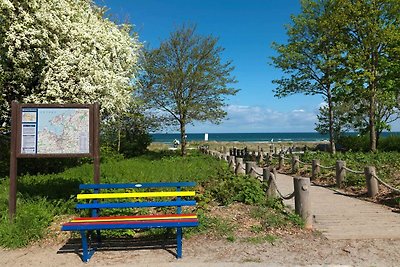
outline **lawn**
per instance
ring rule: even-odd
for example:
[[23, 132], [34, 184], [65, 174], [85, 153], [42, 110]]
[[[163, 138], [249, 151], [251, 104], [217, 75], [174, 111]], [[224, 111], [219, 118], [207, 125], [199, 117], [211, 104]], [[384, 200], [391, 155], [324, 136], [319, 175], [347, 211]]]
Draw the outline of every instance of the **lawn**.
[[[248, 177], [237, 177], [230, 172], [226, 163], [194, 151], [184, 158], [172, 151], [153, 151], [137, 158], [124, 159], [120, 156], [106, 157], [101, 164], [101, 183], [119, 183], [183, 181], [197, 181], [197, 212], [199, 216], [201, 225], [198, 229], [192, 230], [187, 234], [205, 233], [210, 232], [231, 240], [235, 239], [232, 232], [226, 230], [241, 226], [234, 220], [229, 218], [230, 214], [225, 214], [226, 218], [222, 220], [220, 216], [212, 213], [219, 206], [228, 206], [235, 203], [242, 203], [241, 209], [249, 210], [248, 206], [261, 209], [265, 212], [278, 217], [282, 221], [281, 225], [298, 227], [302, 225], [301, 221], [294, 215], [287, 216], [282, 205], [268, 204], [273, 202], [265, 200], [263, 185], [255, 179]], [[93, 183], [93, 164], [85, 163], [80, 166], [71, 168], [59, 173], [30, 175], [20, 175], [18, 179], [17, 208], [17, 213], [14, 223], [10, 224], [8, 213], [8, 178], [2, 178], [0, 182], [0, 246], [12, 248], [25, 246], [36, 240], [43, 238], [49, 230], [49, 226], [54, 220], [65, 217], [65, 215], [78, 213], [74, 209], [79, 183]], [[263, 220], [271, 219], [261, 215], [254, 227], [262, 225], [264, 230], [269, 227]], [[248, 211], [247, 216], [252, 216]]]

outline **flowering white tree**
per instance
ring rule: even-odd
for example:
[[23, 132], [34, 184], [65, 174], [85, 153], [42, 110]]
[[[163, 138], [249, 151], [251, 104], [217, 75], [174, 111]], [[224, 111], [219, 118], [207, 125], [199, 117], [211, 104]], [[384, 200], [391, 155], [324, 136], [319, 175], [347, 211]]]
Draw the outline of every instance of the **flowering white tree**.
[[33, 103], [91, 103], [96, 101], [100, 103], [104, 115], [112, 116], [125, 110], [129, 105], [133, 88], [132, 83], [135, 79], [138, 71], [138, 57], [142, 46], [130, 25], [118, 25], [104, 17], [104, 10], [94, 5], [91, 0], [0, 0], [0, 78], [0, 126], [9, 120], [9, 106], [12, 100]]

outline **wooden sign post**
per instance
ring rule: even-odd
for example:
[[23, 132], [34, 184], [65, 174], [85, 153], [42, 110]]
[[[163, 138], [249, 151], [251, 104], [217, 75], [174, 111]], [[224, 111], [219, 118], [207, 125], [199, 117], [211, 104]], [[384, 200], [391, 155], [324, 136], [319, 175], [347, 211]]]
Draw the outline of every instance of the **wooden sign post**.
[[92, 157], [94, 164], [94, 183], [100, 183], [100, 157], [99, 134], [99, 123], [100, 119], [98, 103], [92, 104], [19, 104], [13, 100], [11, 110], [11, 142], [10, 165], [9, 214], [11, 219], [16, 215], [17, 171], [17, 158], [27, 158]]

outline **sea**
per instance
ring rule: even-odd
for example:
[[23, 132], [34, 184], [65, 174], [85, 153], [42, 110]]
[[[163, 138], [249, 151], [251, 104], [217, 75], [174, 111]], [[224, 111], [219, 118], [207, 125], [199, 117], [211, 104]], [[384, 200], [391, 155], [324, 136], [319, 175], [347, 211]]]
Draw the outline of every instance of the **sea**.
[[[306, 132], [292, 133], [284, 132], [282, 133], [208, 133], [208, 141], [231, 142], [320, 142], [329, 140], [329, 136], [325, 135], [315, 132]], [[168, 143], [172, 143], [174, 139], [180, 140], [180, 133], [154, 133], [151, 134], [153, 142]], [[187, 141], [205, 141], [205, 133], [187, 133]], [[400, 135], [400, 132], [382, 132], [382, 137], [390, 135]], [[351, 132], [347, 135], [358, 135], [354, 132]]]

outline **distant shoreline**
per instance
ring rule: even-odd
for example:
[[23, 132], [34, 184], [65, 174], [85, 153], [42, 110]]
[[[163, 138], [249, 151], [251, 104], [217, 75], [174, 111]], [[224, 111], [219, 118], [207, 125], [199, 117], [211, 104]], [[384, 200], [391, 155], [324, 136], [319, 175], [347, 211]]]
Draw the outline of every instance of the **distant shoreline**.
[[[321, 142], [329, 140], [329, 137], [315, 132], [308, 133], [209, 133], [207, 134], [195, 133], [196, 134], [190, 133], [187, 134], [187, 141], [192, 142], [198, 142], [202, 141], [213, 142], [233, 142], [270, 143], [277, 143], [300, 142]], [[180, 133], [166, 133], [162, 134], [158, 133], [159, 134], [151, 134], [152, 139], [153, 137], [153, 142], [165, 143], [167, 144], [173, 142], [174, 139], [180, 140]], [[204, 140], [207, 138], [208, 136], [208, 140]]]
[[[208, 133], [206, 137], [206, 133], [187, 133], [187, 142], [219, 142], [242, 143], [240, 142], [251, 143], [277, 144], [284, 143], [325, 143], [329, 141], [329, 136], [320, 134], [316, 132], [284, 132], [280, 133]], [[180, 140], [181, 138], [179, 133], [152, 133], [151, 135], [153, 142], [158, 143], [171, 144], [175, 139]], [[382, 137], [393, 135], [400, 135], [400, 132], [382, 132]], [[350, 132], [345, 135], [355, 136], [358, 134], [354, 132]], [[208, 136], [208, 140], [204, 139]]]

